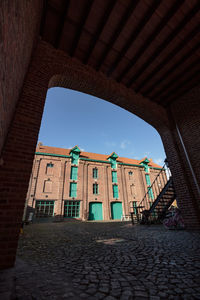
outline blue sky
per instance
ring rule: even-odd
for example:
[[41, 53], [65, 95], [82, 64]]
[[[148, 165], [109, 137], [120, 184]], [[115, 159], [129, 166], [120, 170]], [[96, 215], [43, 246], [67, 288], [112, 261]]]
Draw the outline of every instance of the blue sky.
[[79, 92], [62, 88], [52, 88], [48, 90], [38, 141], [44, 145], [65, 148], [71, 148], [77, 144], [82, 151], [106, 154], [110, 154], [114, 151], [121, 157], [140, 159], [146, 156], [153, 159], [157, 163], [162, 165], [165, 158], [165, 152], [158, 132], [150, 125], [131, 113], [119, 107], [101, 99]]

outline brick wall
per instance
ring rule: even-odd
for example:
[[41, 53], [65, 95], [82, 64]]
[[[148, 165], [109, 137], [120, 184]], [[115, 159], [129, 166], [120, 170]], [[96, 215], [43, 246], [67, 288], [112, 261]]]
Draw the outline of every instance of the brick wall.
[[42, 4], [42, 0], [29, 0], [31, 1], [23, 0], [14, 0], [10, 1], [2, 0], [0, 3], [0, 23], [4, 25], [0, 29], [0, 72], [1, 81], [0, 82], [0, 155], [13, 114], [22, 88], [24, 79], [29, 63], [32, 51], [38, 35]]
[[[187, 224], [192, 227], [199, 226], [200, 223], [197, 217], [196, 203], [192, 194], [193, 190], [193, 185], [189, 186], [184, 174], [183, 156], [176, 145], [178, 140], [170, 126], [170, 121], [165, 110], [161, 106], [157, 105], [119, 84], [113, 80], [106, 78], [103, 74], [95, 72], [92, 68], [83, 65], [68, 56], [61, 51], [54, 49], [45, 42], [40, 42], [35, 53], [26, 76], [12, 123], [3, 149], [2, 156], [4, 162], [0, 169], [0, 233], [1, 237], [0, 268], [6, 268], [14, 264], [19, 228], [23, 213], [24, 204], [31, 172], [33, 159], [39, 131], [46, 94], [48, 87], [59, 86], [69, 88], [88, 93], [109, 101], [120, 106], [141, 117], [155, 127], [159, 132], [163, 141], [165, 148], [172, 170], [172, 174], [176, 176], [175, 183], [176, 190], [179, 198], [179, 204], [184, 210], [184, 216]], [[85, 171], [85, 180], [87, 180], [87, 172]], [[191, 129], [194, 130], [191, 119]], [[87, 195], [87, 190], [83, 192]]]
[[[138, 206], [147, 191], [144, 168], [132, 166], [120, 165], [117, 166], [117, 182], [119, 190], [119, 196], [118, 201], [113, 196], [112, 170], [110, 163], [105, 163], [88, 161], [86, 162], [79, 160], [78, 168], [77, 187], [77, 197], [74, 199], [70, 197], [70, 182], [74, 181], [70, 179], [71, 167], [71, 158], [54, 157], [36, 154], [34, 159], [31, 179], [27, 197], [28, 213], [35, 210], [36, 201], [53, 200], [54, 202], [54, 215], [63, 215], [63, 209], [64, 205], [63, 201], [68, 200], [77, 200], [81, 201], [80, 210], [80, 218], [85, 220], [89, 214], [89, 206], [90, 202], [101, 202], [103, 209], [103, 220], [111, 220], [111, 203], [116, 201], [122, 202], [123, 208], [123, 214], [129, 215], [130, 213], [132, 205], [132, 201], [136, 201]], [[93, 184], [98, 183], [98, 194], [93, 194]], [[154, 177], [159, 171], [150, 168], [150, 176]], [[98, 168], [98, 179], [93, 178], [93, 169]], [[51, 189], [45, 190], [45, 183], [51, 183]], [[47, 169], [47, 164], [52, 163], [53, 167]], [[133, 172], [130, 177], [129, 172]]]

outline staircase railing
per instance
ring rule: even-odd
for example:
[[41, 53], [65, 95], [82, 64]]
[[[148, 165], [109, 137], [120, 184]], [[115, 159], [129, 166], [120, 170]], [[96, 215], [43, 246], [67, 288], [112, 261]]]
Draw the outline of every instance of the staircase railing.
[[148, 189], [146, 193], [141, 201], [138, 206], [138, 217], [141, 218], [141, 212], [145, 210], [149, 210], [163, 189], [164, 188], [171, 177], [171, 173], [166, 160], [165, 163], [160, 171], [151, 185], [147, 186], [147, 190]]

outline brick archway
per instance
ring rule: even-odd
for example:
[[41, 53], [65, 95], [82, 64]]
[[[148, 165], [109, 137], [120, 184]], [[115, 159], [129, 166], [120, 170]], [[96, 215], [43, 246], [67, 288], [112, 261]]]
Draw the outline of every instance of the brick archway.
[[161, 136], [168, 158], [175, 181], [175, 185], [178, 196], [180, 208], [181, 208], [187, 225], [193, 228], [198, 227], [200, 223], [198, 217], [199, 211], [197, 199], [198, 195], [186, 164], [183, 163], [184, 157], [181, 151], [181, 146], [179, 140], [169, 113], [162, 107], [154, 103], [111, 79], [107, 79], [105, 75], [101, 74], [71, 58], [60, 50], [56, 50], [46, 42], [40, 42], [36, 50], [25, 79], [23, 88], [9, 132], [2, 153], [2, 165], [0, 171], [0, 175], [1, 197], [2, 201], [1, 210], [1, 219], [2, 227], [1, 231], [2, 239], [0, 268], [12, 267], [14, 263], [19, 231], [30, 174], [45, 101], [46, 93], [49, 88], [57, 86], [69, 88], [93, 95], [111, 102], [118, 105], [142, 118], [156, 128]]

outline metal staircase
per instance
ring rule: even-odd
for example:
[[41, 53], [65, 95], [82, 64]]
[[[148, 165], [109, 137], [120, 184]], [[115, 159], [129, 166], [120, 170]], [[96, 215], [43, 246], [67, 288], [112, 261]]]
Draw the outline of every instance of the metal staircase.
[[138, 220], [149, 223], [159, 223], [165, 216], [166, 212], [176, 198], [176, 196], [173, 184], [171, 173], [166, 162], [157, 176], [151, 186], [148, 187], [148, 190], [141, 202], [139, 203], [138, 210]]

